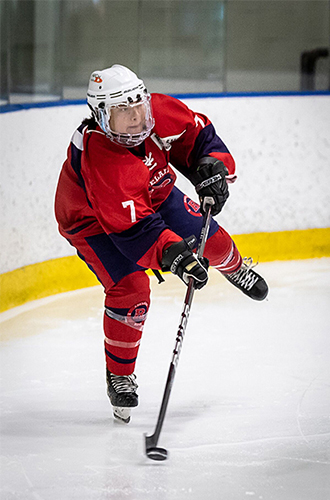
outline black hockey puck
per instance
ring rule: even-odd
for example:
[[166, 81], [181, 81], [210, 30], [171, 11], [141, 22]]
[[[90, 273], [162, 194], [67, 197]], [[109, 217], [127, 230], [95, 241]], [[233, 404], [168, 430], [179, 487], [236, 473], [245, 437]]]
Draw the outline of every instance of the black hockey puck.
[[152, 447], [146, 449], [146, 453], [147, 457], [153, 460], [158, 461], [163, 461], [167, 459], [168, 454], [166, 449], [159, 447]]

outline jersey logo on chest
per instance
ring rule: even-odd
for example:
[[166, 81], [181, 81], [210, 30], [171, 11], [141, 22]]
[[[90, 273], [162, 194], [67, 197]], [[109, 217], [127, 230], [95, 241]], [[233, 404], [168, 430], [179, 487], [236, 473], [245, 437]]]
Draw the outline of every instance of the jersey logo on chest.
[[146, 155], [144, 160], [143, 161], [144, 164], [148, 167], [150, 171], [155, 168], [158, 164], [153, 157], [152, 153], [150, 152], [148, 156]]

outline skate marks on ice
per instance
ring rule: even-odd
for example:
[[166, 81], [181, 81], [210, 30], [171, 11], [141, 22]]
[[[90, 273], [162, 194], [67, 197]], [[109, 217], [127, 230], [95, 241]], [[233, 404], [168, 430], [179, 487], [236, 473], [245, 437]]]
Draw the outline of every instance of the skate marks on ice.
[[156, 500], [209, 499], [326, 500], [330, 497], [330, 422], [329, 323], [330, 259], [320, 259], [309, 261], [272, 263], [260, 265], [260, 272], [268, 279], [270, 286], [269, 300], [255, 304], [215, 273], [211, 273], [209, 285], [195, 295], [169, 406], [159, 444], [169, 450], [169, 459], [164, 463], [151, 462], [143, 454], [143, 433], [153, 433], [169, 366], [185, 290], [174, 276], [166, 276], [166, 283], [160, 286], [152, 282], [153, 300], [142, 342], [137, 369], [141, 405], [133, 411], [129, 426], [114, 421], [106, 394], [102, 326], [102, 292], [99, 287], [65, 294], [23, 307], [20, 312], [1, 315], [1, 438], [0, 497], [6, 500], [105, 499]]

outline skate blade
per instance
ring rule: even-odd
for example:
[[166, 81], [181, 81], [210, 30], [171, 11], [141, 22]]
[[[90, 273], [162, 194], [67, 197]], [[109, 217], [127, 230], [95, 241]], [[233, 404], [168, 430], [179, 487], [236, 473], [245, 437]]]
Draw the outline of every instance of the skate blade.
[[130, 420], [131, 408], [125, 407], [113, 407], [113, 414], [115, 418], [116, 419], [127, 424], [128, 422], [129, 424]]

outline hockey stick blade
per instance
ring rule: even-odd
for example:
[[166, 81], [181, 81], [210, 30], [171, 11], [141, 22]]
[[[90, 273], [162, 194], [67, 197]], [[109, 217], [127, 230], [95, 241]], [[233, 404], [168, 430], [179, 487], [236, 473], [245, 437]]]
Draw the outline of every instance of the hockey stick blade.
[[144, 433], [145, 441], [145, 452], [148, 458], [149, 458], [156, 461], [163, 461], [167, 459], [168, 453], [166, 449], [164, 448], [159, 447], [155, 446], [155, 444], [154, 435], [150, 436], [145, 435]]

